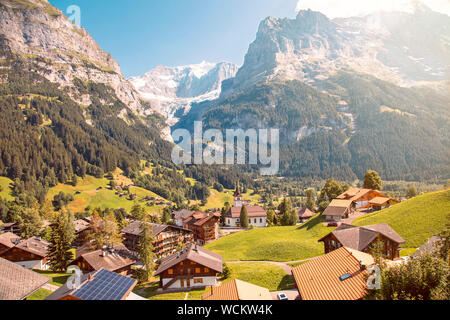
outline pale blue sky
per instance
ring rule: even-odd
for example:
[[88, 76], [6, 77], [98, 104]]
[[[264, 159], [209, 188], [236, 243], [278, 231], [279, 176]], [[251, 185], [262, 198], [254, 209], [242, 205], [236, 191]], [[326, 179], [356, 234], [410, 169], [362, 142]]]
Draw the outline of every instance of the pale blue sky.
[[141, 75], [159, 65], [173, 66], [199, 63], [203, 61], [216, 62], [227, 61], [241, 65], [249, 45], [254, 40], [260, 21], [268, 16], [281, 17], [295, 17], [297, 0], [108, 0], [50, 0], [49, 2], [65, 12], [69, 5], [78, 5], [81, 9], [81, 25], [88, 31], [104, 50], [110, 53], [120, 63], [122, 71], [126, 77]]

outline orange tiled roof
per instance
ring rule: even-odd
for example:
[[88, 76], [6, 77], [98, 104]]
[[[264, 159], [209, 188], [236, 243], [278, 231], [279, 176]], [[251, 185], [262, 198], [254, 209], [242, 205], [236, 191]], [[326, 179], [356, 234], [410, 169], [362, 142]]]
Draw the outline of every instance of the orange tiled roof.
[[375, 193], [376, 196], [381, 197], [387, 197], [378, 191], [370, 189], [353, 188], [353, 187], [348, 190], [342, 194], [337, 197], [337, 199], [346, 199], [354, 201], [356, 201], [371, 191]]
[[[300, 295], [303, 300], [358, 300], [363, 298], [366, 294], [366, 282], [365, 277], [367, 272], [361, 269], [360, 262], [362, 261], [366, 266], [374, 263], [373, 258], [368, 254], [343, 247], [325, 255], [321, 256], [295, 268], [292, 271]], [[346, 274], [350, 274], [350, 277], [342, 281], [339, 278]]]
[[272, 297], [268, 289], [236, 279], [230, 281], [217, 287], [212, 287], [211, 290], [203, 294], [202, 300], [266, 300], [272, 300]]

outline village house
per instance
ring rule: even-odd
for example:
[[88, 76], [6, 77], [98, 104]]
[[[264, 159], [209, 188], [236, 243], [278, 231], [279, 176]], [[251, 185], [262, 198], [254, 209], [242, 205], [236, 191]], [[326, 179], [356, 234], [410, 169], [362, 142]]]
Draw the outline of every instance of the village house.
[[244, 301], [273, 300], [272, 296], [268, 289], [252, 284], [236, 279], [234, 279], [217, 287], [213, 287], [202, 295], [202, 300], [216, 300], [228, 301], [232, 300], [236, 301], [240, 300]]
[[191, 244], [186, 248], [164, 259], [154, 275], [160, 277], [160, 287], [162, 290], [173, 289], [178, 289], [182, 290], [196, 288], [203, 288], [207, 286], [217, 286], [217, 275], [222, 272], [223, 265], [223, 261], [221, 256], [205, 249], [195, 244]]
[[146, 300], [142, 298], [140, 299], [133, 298], [137, 296], [131, 292], [137, 283], [135, 279], [103, 269], [83, 275], [80, 280], [80, 284], [77, 286], [67, 280], [66, 284], [59, 288], [43, 300], [124, 300]]
[[300, 223], [304, 223], [306, 222], [316, 215], [317, 214], [313, 212], [307, 208], [300, 208], [296, 210], [299, 217], [299, 221]]
[[[399, 258], [399, 245], [406, 241], [399, 235], [387, 224], [369, 225], [371, 226], [358, 227], [346, 224], [342, 224], [342, 225], [329, 234], [320, 239], [319, 241], [324, 243], [325, 254], [331, 252], [342, 247], [345, 247], [368, 253], [372, 252], [377, 246], [381, 254], [386, 258], [392, 260]], [[380, 243], [381, 248], [378, 247]]]
[[74, 241], [73, 246], [77, 247], [81, 247], [86, 240], [87, 237], [90, 229], [91, 229], [91, 227], [90, 223], [83, 219], [79, 219], [74, 221], [74, 226], [76, 238]]
[[342, 194], [337, 197], [337, 199], [342, 200], [350, 200], [354, 201], [356, 208], [356, 209], [360, 209], [362, 207], [369, 205], [370, 201], [376, 197], [389, 198], [383, 194], [378, 191], [370, 189], [364, 189], [351, 187], [346, 191]]
[[47, 263], [48, 261], [47, 257], [48, 251], [48, 247], [50, 243], [44, 240], [39, 237], [32, 237], [32, 238], [25, 240], [20, 241], [18, 244], [2, 253], [0, 257], [15, 263], [19, 265], [28, 269], [48, 270], [49, 267]]
[[[194, 242], [194, 237], [192, 231], [177, 226], [157, 224], [152, 224], [152, 235], [154, 239], [153, 245], [155, 254], [157, 258], [167, 257], [176, 251], [179, 244], [184, 244], [184, 245]], [[135, 251], [139, 251], [139, 242], [142, 229], [140, 228], [141, 222], [139, 221], [133, 221], [128, 226], [121, 230], [124, 236], [124, 240], [123, 244], [130, 250]]]
[[241, 227], [240, 215], [243, 205], [247, 209], [249, 226], [251, 225], [254, 227], [267, 227], [267, 212], [262, 207], [256, 206], [250, 206], [245, 204], [238, 186], [234, 194], [234, 206], [229, 210], [225, 216], [225, 225], [228, 227]]
[[103, 269], [124, 275], [132, 274], [131, 266], [136, 263], [137, 259], [135, 254], [129, 250], [122, 244], [119, 244], [111, 248], [104, 248], [97, 250], [79, 254], [77, 251], [77, 258], [70, 264], [77, 266], [85, 273], [96, 271]]
[[219, 227], [220, 213], [209, 213], [197, 212], [192, 215], [183, 221], [183, 226], [184, 228], [192, 231], [194, 236], [194, 241], [199, 244], [202, 245], [210, 241], [217, 240], [219, 233]]
[[0, 300], [25, 300], [25, 299], [50, 281], [50, 278], [27, 269], [7, 260], [0, 258]]
[[10, 232], [5, 232], [7, 233], [0, 234], [0, 254], [10, 249], [19, 243], [22, 239], [18, 236]]
[[173, 211], [172, 214], [172, 218], [176, 226], [183, 227], [183, 221], [194, 214], [196, 212], [194, 211], [189, 210], [185, 209], [183, 209], [179, 211]]
[[18, 223], [12, 222], [14, 223], [5, 223], [0, 226], [0, 231], [5, 233], [8, 232], [12, 233], [19, 236], [20, 234], [20, 228]]
[[326, 221], [334, 221], [339, 222], [340, 220], [348, 218], [355, 210], [355, 204], [353, 200], [344, 200], [334, 199], [325, 210], [323, 213], [323, 215]]
[[342, 247], [324, 255], [311, 260], [297, 267], [293, 268], [292, 272], [301, 300], [359, 300], [364, 298], [367, 294], [367, 268], [375, 263], [374, 258], [370, 255], [350, 248]]
[[382, 197], [376, 197], [369, 201], [369, 203], [368, 207], [372, 208], [373, 211], [377, 211], [382, 210], [398, 203], [399, 202], [395, 200], [390, 198]]

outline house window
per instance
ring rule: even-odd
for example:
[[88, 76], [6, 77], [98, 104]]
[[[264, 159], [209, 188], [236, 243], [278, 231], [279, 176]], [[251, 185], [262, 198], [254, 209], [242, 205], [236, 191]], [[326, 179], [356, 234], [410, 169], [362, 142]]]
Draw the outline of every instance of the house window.
[[257, 223], [257, 219], [254, 219], [254, 223], [256, 224]]
[[197, 274], [201, 272], [201, 269], [200, 268], [196, 268], [195, 270], [195, 274], [196, 272]]
[[203, 283], [203, 279], [201, 278], [197, 279], [194, 279], [194, 283], [196, 284], [197, 283]]
[[183, 265], [183, 262], [180, 262], [180, 265]]
[[204, 268], [204, 272], [207, 273], [209, 272], [209, 268]]
[[173, 269], [169, 269], [168, 272], [169, 275], [173, 275]]
[[260, 222], [261, 223], [263, 223], [263, 219], [261, 217]]
[[238, 222], [240, 222], [240, 219], [238, 218], [235, 220]]

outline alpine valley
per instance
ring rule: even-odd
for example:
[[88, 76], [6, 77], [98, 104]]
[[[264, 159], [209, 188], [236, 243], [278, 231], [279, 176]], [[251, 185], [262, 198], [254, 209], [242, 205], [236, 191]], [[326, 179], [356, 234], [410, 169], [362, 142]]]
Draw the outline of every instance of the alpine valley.
[[56, 8], [44, 0], [0, 0], [0, 102], [2, 116], [0, 120], [0, 175], [30, 181], [37, 181], [47, 186], [69, 181], [73, 176], [98, 175], [120, 168], [127, 174], [139, 167], [140, 160], [158, 161], [170, 167], [171, 140], [170, 129], [192, 128], [194, 120], [203, 120], [205, 128], [279, 128], [281, 132], [281, 175], [318, 179], [334, 177], [349, 181], [362, 177], [368, 168], [377, 170], [382, 177], [401, 180], [444, 180], [450, 177], [450, 144], [449, 125], [450, 17], [421, 6], [413, 14], [399, 13], [382, 13], [361, 17], [330, 20], [320, 12], [300, 11], [295, 19], [277, 19], [270, 17], [261, 22], [254, 42], [250, 45], [243, 65], [238, 67], [230, 63], [202, 63], [179, 67], [160, 66], [142, 75], [127, 80], [122, 75], [118, 64], [108, 53], [104, 52], [85, 30], [76, 26]]

